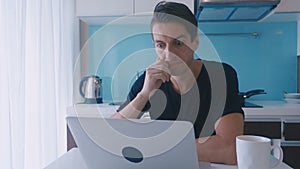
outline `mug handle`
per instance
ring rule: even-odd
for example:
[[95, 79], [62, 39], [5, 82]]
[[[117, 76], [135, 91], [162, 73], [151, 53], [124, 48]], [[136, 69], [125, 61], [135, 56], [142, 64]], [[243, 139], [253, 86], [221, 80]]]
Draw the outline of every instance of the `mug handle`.
[[272, 167], [272, 169], [276, 168], [280, 165], [282, 164], [283, 158], [283, 151], [281, 147], [277, 145], [274, 146], [273, 147], [272, 145], [271, 150], [278, 149], [280, 151], [280, 155], [278, 160], [276, 164]]
[[80, 82], [79, 87], [79, 91], [81, 96], [84, 97], [84, 96], [83, 85], [85, 89], [86, 82], [85, 84], [86, 80], [87, 82], [88, 76], [85, 77], [84, 76]]

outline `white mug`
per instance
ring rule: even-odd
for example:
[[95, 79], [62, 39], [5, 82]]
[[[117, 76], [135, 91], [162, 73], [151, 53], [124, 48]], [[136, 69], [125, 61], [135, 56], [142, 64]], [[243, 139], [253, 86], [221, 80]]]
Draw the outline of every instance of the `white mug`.
[[[267, 169], [276, 168], [282, 163], [283, 157], [283, 152], [280, 146], [276, 145], [277, 146], [271, 146], [271, 140], [268, 138], [260, 136], [246, 135], [236, 136], [236, 148], [237, 158], [238, 168], [241, 169]], [[279, 160], [277, 162], [274, 166], [270, 166], [270, 161], [271, 151], [274, 149], [278, 149], [280, 152]]]

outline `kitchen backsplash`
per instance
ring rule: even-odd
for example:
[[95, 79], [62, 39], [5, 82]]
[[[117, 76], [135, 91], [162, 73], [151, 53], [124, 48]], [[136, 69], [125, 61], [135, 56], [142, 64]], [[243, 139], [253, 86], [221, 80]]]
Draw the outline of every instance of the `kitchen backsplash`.
[[[239, 87], [240, 91], [245, 91], [255, 89], [263, 89], [268, 93], [265, 95], [258, 95], [251, 98], [261, 100], [274, 100], [282, 99], [283, 95], [283, 91], [292, 92], [297, 92], [297, 22], [257, 22], [255, 23], [202, 23], [199, 25], [200, 33], [208, 34], [208, 36], [200, 36], [200, 45], [195, 57], [210, 60], [219, 60], [230, 64], [236, 69], [239, 80]], [[129, 89], [138, 74], [139, 74], [150, 64], [155, 60], [155, 54], [148, 25], [114, 25], [105, 30], [106, 26], [96, 25], [91, 25], [89, 28], [90, 41], [89, 42], [90, 69], [89, 70], [91, 74], [98, 74], [103, 80], [103, 97], [104, 101], [121, 101], [125, 99]], [[246, 33], [253, 33], [257, 33], [257, 37]], [[125, 37], [126, 32], [131, 35]]]

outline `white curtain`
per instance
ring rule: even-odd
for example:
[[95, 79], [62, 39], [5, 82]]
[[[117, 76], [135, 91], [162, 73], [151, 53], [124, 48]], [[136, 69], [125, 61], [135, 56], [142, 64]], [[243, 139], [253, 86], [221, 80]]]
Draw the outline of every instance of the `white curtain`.
[[41, 169], [61, 155], [66, 151], [66, 124], [65, 119], [66, 107], [72, 104], [72, 94], [74, 42], [74, 0], [0, 0], [0, 168], [7, 169]]

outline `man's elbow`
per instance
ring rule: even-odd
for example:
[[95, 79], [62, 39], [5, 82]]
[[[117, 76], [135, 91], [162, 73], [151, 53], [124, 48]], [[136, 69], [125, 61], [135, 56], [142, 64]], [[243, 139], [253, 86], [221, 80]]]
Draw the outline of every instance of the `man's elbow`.
[[111, 117], [112, 118], [124, 118], [119, 112], [115, 112]]

